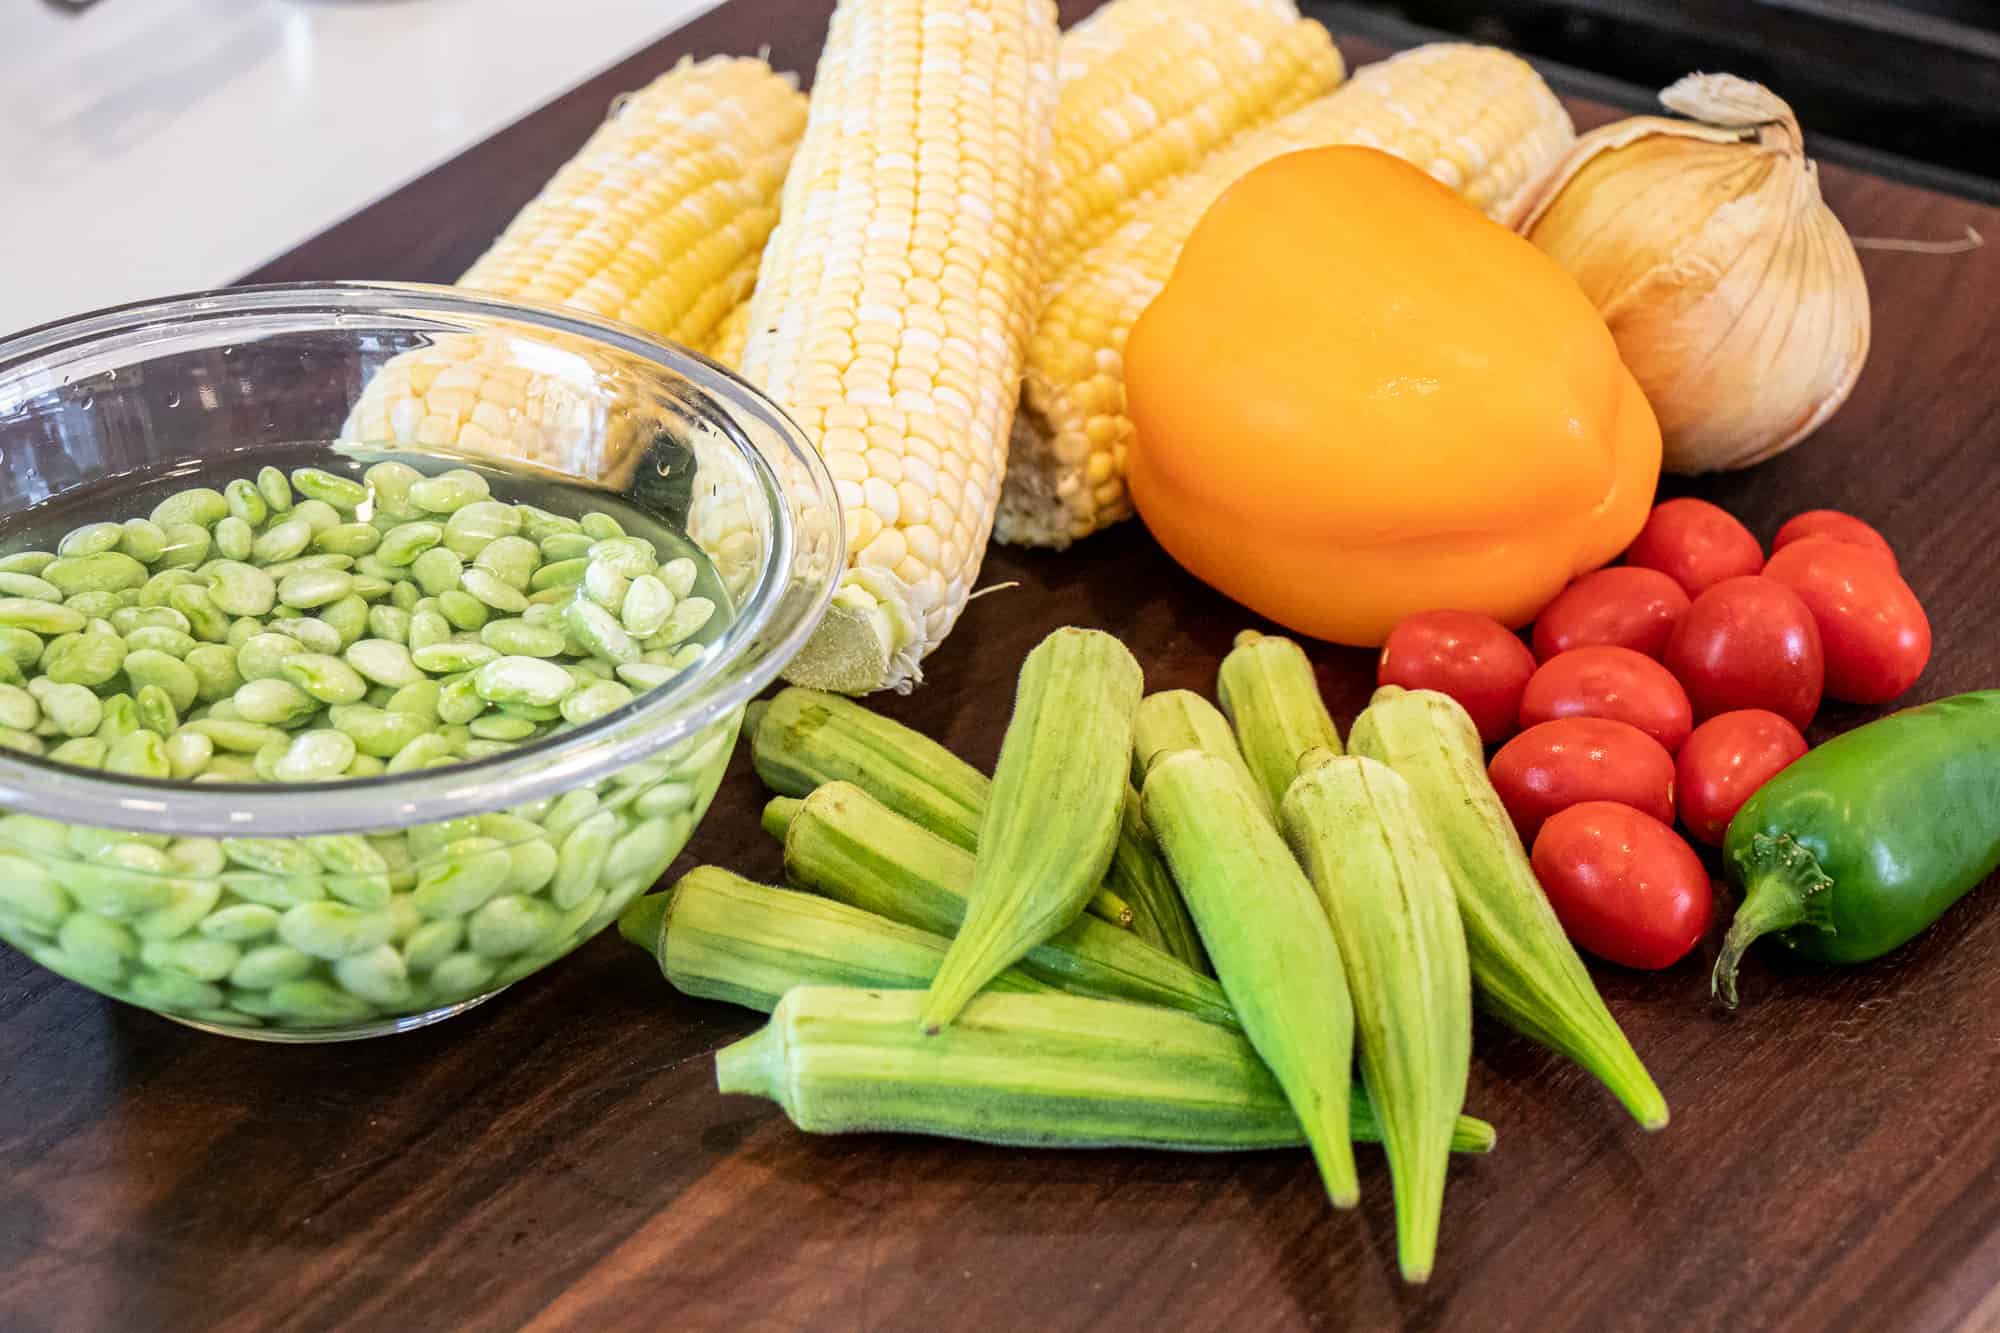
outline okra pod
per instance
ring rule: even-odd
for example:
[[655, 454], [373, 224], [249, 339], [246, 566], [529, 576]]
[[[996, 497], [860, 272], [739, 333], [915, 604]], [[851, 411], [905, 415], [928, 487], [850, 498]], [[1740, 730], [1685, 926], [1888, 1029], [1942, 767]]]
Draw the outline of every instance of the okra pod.
[[[769, 1012], [787, 991], [802, 985], [849, 986], [921, 991], [928, 986], [950, 943], [946, 938], [899, 924], [862, 910], [808, 894], [759, 884], [716, 866], [695, 866], [662, 893], [650, 895], [626, 910], [640, 945], [652, 952], [667, 980], [683, 993]], [[1011, 969], [993, 978], [990, 989], [1013, 992], [1048, 992], [1050, 986]]]
[[1603, 1082], [1646, 1129], [1660, 1129], [1668, 1123], [1668, 1109], [1660, 1092], [1606, 1007], [1539, 885], [1516, 830], [1489, 781], [1476, 728], [1461, 706], [1444, 694], [1386, 686], [1378, 690], [1350, 732], [1350, 751], [1385, 763], [1405, 778], [1453, 885], [1465, 931], [1476, 1002], [1502, 1022], [1568, 1056]]
[[1159, 757], [1147, 773], [1142, 795], [1145, 816], [1185, 897], [1221, 983], [1250, 1041], [1269, 1066], [1303, 1126], [1327, 1189], [1336, 1207], [1353, 1206], [1359, 1193], [1348, 1130], [1353, 1018], [1337, 942], [1315, 893], [1267, 813], [1261, 795], [1227, 760], [1203, 751], [1182, 749]]
[[[1219, 1151], [1298, 1146], [1306, 1137], [1271, 1073], [1242, 1035], [1166, 1010], [1063, 995], [980, 994], [941, 1035], [919, 1034], [920, 993], [803, 987], [786, 992], [764, 1028], [716, 1053], [719, 1091], [770, 1098], [803, 1131], [818, 1133], [889, 1132], [932, 1135], [1008, 1146], [1066, 1148], [1135, 1147]], [[1484, 1121], [1461, 1116], [1453, 1141], [1457, 1150], [1484, 1153], [1494, 1145], [1493, 1128]], [[1351, 1137], [1368, 1142], [1380, 1136], [1369, 1103], [1357, 1085], [1347, 1100]]]
[[1134, 782], [1142, 785], [1154, 760], [1167, 753], [1194, 749], [1221, 758], [1242, 779], [1274, 820], [1277, 804], [1253, 776], [1231, 730], [1229, 722], [1216, 707], [1200, 695], [1188, 690], [1165, 690], [1144, 697], [1135, 716], [1132, 764]]
[[1319, 748], [1336, 757], [1342, 753], [1341, 741], [1304, 650], [1291, 639], [1245, 630], [1238, 634], [1232, 651], [1223, 658], [1218, 674], [1218, 699], [1250, 771], [1275, 807], [1280, 803], [1298, 771], [1301, 758]]
[[1132, 745], [1133, 717], [1143, 691], [1143, 676], [1137, 661], [1118, 639], [1099, 631], [1063, 627], [1046, 637], [1025, 659], [981, 826], [966, 916], [930, 990], [922, 1022], [933, 1033], [950, 1022], [989, 979], [1077, 920], [1105, 875], [1121, 831], [1126, 772]]
[[[798, 886], [902, 924], [949, 938], [960, 928], [974, 876], [974, 856], [897, 814], [852, 783], [827, 783], [802, 801], [775, 797], [766, 808], [765, 825], [783, 838], [786, 877]], [[1209, 1022], [1235, 1026], [1236, 1019], [1219, 984], [1134, 937], [1087, 915], [1028, 952], [1016, 966], [1025, 973], [1071, 993], [1181, 1009]]]
[[[778, 795], [802, 798], [827, 781], [855, 782], [892, 809], [968, 851], [975, 851], [992, 779], [933, 740], [846, 697], [794, 685], [745, 710], [753, 767], [766, 786]], [[1117, 926], [1135, 926], [1137, 911], [1124, 887], [1115, 883], [1093, 897], [1089, 911]]]
[[1465, 939], [1451, 885], [1402, 778], [1377, 761], [1309, 749], [1280, 806], [1285, 835], [1317, 892], [1338, 942], [1354, 1009], [1362, 1076], [1376, 1103], [1394, 1184], [1400, 1270], [1407, 1281], [1423, 1282], [1433, 1270], [1451, 1136], [1466, 1094], [1471, 1042], [1471, 988]]
[[1198, 971], [1207, 972], [1207, 961], [1191, 917], [1143, 819], [1139, 792], [1128, 783], [1125, 792], [1121, 834], [1106, 881], [1107, 892], [1115, 888], [1132, 907], [1131, 929], [1140, 939]]

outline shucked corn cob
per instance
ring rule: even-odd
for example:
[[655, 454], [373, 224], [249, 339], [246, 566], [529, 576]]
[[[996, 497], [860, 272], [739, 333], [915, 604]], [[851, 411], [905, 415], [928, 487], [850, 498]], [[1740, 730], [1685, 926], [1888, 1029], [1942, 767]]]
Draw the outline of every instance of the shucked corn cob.
[[742, 372], [784, 408], [813, 440], [834, 476], [846, 519], [849, 566], [828, 616], [786, 673], [795, 682], [855, 692], [913, 684], [923, 655], [947, 633], [965, 603], [989, 534], [1034, 298], [1055, 89], [1056, 23], [1052, 0], [842, 0], [833, 15], [802, 142], [783, 191], [780, 223], [767, 245], [757, 281]]
[[[1062, 35], [1058, 50], [1059, 96], [1052, 133], [1054, 174], [1045, 210], [1043, 274], [1056, 273], [1065, 259], [1115, 228], [1121, 209], [1157, 182], [1186, 168], [1235, 134], [1298, 107], [1338, 85], [1345, 68], [1324, 27], [1300, 18], [1291, 0], [1112, 0]], [[750, 326], [747, 299], [725, 316], [704, 349], [713, 359], [732, 367], [740, 365]]]
[[1131, 325], [1164, 284], [1185, 239], [1204, 212], [1236, 179], [1282, 153], [1337, 143], [1379, 147], [1421, 167], [1491, 215], [1504, 216], [1574, 138], [1572, 125], [1553, 93], [1522, 60], [1494, 48], [1435, 43], [1362, 69], [1342, 88], [1266, 126], [1240, 136], [1191, 171], [1158, 187], [1117, 231], [1045, 279], [1046, 302], [1030, 344], [1022, 412], [1016, 422], [995, 532], [1002, 541], [1061, 547], [1131, 514], [1123, 477], [1134, 428], [1125, 413], [1121, 352]]
[[1159, 181], [1183, 171], [1241, 131], [1294, 109], [1332, 90], [1342, 79], [1345, 65], [1323, 26], [1300, 17], [1290, 0], [1114, 0], [1069, 30], [1060, 47], [1061, 94], [1055, 124], [1055, 179], [1046, 210], [1044, 276], [1060, 273], [1071, 258], [1114, 230], [1125, 206]]
[[[633, 324], [659, 336], [699, 344], [751, 286], [762, 245], [776, 222], [779, 190], [805, 123], [805, 96], [761, 60], [720, 57], [696, 63], [687, 60], [626, 99], [461, 279], [461, 285], [502, 296], [557, 303]], [[580, 352], [569, 371], [514, 366], [495, 340], [463, 334], [399, 356], [377, 371], [350, 412], [344, 435], [368, 441], [399, 441], [525, 459], [589, 476], [615, 473], [644, 436], [601, 410], [595, 379], [606, 371]]]
[[698, 63], [688, 60], [622, 101], [576, 156], [566, 163], [460, 280], [462, 286], [503, 296], [562, 304], [625, 322], [682, 343], [701, 341], [755, 280], [755, 259], [777, 220], [778, 193], [805, 124], [805, 99], [790, 77], [776, 74], [760, 59], [718, 57]]

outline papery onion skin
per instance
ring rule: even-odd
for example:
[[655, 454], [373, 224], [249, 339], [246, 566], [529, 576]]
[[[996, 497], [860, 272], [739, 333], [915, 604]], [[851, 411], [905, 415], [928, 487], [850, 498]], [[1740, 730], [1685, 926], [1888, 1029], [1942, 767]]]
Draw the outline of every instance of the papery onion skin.
[[1742, 468], [1784, 452], [1825, 422], [1847, 398], [1866, 359], [1870, 336], [1869, 294], [1850, 238], [1820, 197], [1816, 165], [1804, 156], [1797, 120], [1784, 102], [1759, 85], [1727, 75], [1691, 75], [1662, 92], [1663, 103], [1696, 119], [1636, 117], [1584, 134], [1520, 219], [1524, 234], [1568, 269], [1598, 308], [1661, 422], [1665, 470], [1687, 474]]

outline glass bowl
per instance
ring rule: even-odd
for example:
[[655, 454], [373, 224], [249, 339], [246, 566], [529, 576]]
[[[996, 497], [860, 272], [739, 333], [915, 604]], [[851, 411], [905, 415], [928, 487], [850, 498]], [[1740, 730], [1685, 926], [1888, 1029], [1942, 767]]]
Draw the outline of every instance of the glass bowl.
[[[479, 470], [502, 501], [532, 493], [541, 507], [573, 520], [599, 503], [665, 529], [705, 559], [720, 615], [699, 651], [677, 651], [667, 680], [606, 714], [517, 745], [454, 741], [459, 762], [300, 785], [255, 783], [219, 770], [185, 782], [122, 776], [44, 758], [65, 732], [0, 737], [0, 937], [50, 969], [103, 993], [211, 1031], [271, 1040], [339, 1040], [422, 1026], [466, 1009], [580, 945], [653, 884], [690, 838], [719, 785], [746, 701], [773, 678], [823, 616], [844, 559], [832, 478], [796, 427], [756, 391], [706, 360], [622, 326], [556, 310], [419, 285], [301, 284], [232, 289], [116, 308], [0, 340], [0, 556], [105, 514], [91, 500], [117, 494], [121, 518], [144, 514], [160, 496], [300, 456], [358, 477], [381, 453], [346, 445], [332, 464], [324, 445], [358, 439], [427, 471]], [[0, 633], [0, 653], [36, 665], [32, 632]], [[105, 697], [126, 687], [118, 675], [94, 689]], [[101, 594], [90, 615], [115, 614]]]

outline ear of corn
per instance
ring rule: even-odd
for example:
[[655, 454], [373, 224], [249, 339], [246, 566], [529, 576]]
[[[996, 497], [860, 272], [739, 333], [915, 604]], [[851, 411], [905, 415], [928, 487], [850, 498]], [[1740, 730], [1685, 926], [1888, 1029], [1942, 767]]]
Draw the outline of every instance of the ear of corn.
[[[1044, 274], [1115, 228], [1125, 206], [1162, 178], [1177, 173], [1236, 133], [1293, 109], [1337, 86], [1345, 70], [1340, 55], [1323, 26], [1300, 18], [1291, 0], [1111, 0], [1061, 35], [1057, 70], [1060, 88], [1053, 126], [1053, 178], [1045, 208]], [[739, 366], [750, 327], [747, 300], [726, 315], [705, 349], [712, 359], [730, 367]]]
[[[650, 948], [667, 980], [683, 993], [769, 1012], [785, 993], [802, 984], [921, 990], [929, 985], [949, 940], [824, 898], [758, 884], [715, 866], [696, 866], [658, 897], [665, 898]], [[1011, 969], [994, 977], [990, 989], [1008, 992], [1047, 992], [1050, 986]]]
[[1222, 660], [1218, 674], [1218, 700], [1234, 731], [1243, 758], [1275, 809], [1296, 777], [1301, 758], [1313, 750], [1324, 750], [1335, 757], [1341, 753], [1340, 737], [1322, 698], [1311, 666], [1299, 644], [1289, 639], [1246, 630], [1237, 636], [1233, 650]]
[[[767, 806], [765, 827], [783, 839], [786, 878], [803, 888], [910, 927], [950, 938], [960, 930], [974, 877], [973, 855], [909, 822], [849, 783], [828, 783], [803, 800], [777, 797]], [[1234, 1026], [1235, 1017], [1217, 983], [1123, 931], [1087, 914], [1027, 952], [1016, 966], [1020, 972], [1072, 993], [1180, 1009], [1209, 1021]]]
[[1165, 283], [1182, 244], [1200, 217], [1231, 183], [1263, 163], [1286, 152], [1338, 143], [1378, 147], [1420, 166], [1490, 215], [1505, 216], [1574, 139], [1573, 126], [1552, 92], [1524, 61], [1494, 48], [1435, 43], [1364, 68], [1335, 92], [1233, 140], [1183, 175], [1169, 178], [1137, 204], [1118, 230], [1045, 277], [1044, 304], [1029, 347], [1022, 412], [1016, 422], [995, 532], [1002, 541], [1061, 547], [1131, 514], [1124, 482], [1125, 454], [1133, 445], [1133, 426], [1125, 413], [1121, 352], [1133, 322]]
[[[658, 336], [698, 345], [751, 286], [758, 256], [777, 219], [779, 190], [806, 123], [806, 96], [761, 60], [718, 57], [696, 63], [687, 60], [625, 100], [462, 278], [460, 285], [501, 296], [556, 303], [635, 325]], [[360, 441], [413, 443], [477, 454], [519, 457], [585, 476], [616, 475], [645, 438], [604, 408], [604, 382], [616, 383], [615, 371], [579, 353], [574, 371], [534, 371], [513, 364], [502, 339], [461, 334], [394, 358], [369, 379], [342, 433]]]
[[[819, 1133], [892, 1132], [933, 1135], [1010, 1146], [1056, 1148], [1136, 1147], [1218, 1151], [1293, 1146], [1305, 1141], [1296, 1118], [1252, 1047], [1238, 1035], [1173, 1011], [1058, 995], [981, 994], [951, 1028], [933, 1037], [918, 1033], [919, 993], [805, 987], [785, 993], [766, 1027], [716, 1054], [719, 1091], [770, 1098], [803, 1131]], [[1366, 1141], [1379, 1135], [1365, 1095], [1354, 1087], [1344, 1132]], [[1495, 1141], [1492, 1126], [1466, 1116], [1454, 1141], [1463, 1151], [1488, 1152]]]
[[1477, 1003], [1506, 1024], [1570, 1057], [1605, 1083], [1646, 1129], [1663, 1128], [1668, 1120], [1667, 1104], [1602, 1000], [1537, 881], [1517, 833], [1489, 780], [1477, 731], [1464, 709], [1443, 693], [1380, 688], [1350, 732], [1350, 752], [1383, 762], [1405, 779], [1452, 881], [1464, 927]]
[[1165, 754], [1148, 772], [1143, 791], [1144, 813], [1185, 896], [1220, 981], [1247, 1036], [1278, 1081], [1303, 1126], [1328, 1193], [1338, 1208], [1355, 1204], [1359, 1189], [1347, 1127], [1352, 1063], [1352, 1012], [1337, 944], [1315, 893], [1276, 829], [1258, 794], [1226, 760], [1194, 749]]
[[1378, 762], [1313, 750], [1281, 802], [1286, 837], [1311, 878], [1338, 941], [1354, 1007], [1362, 1074], [1378, 1109], [1394, 1183], [1400, 1265], [1406, 1281], [1423, 1282], [1433, 1270], [1452, 1127], [1464, 1103], [1470, 1055], [1472, 1013], [1466, 946], [1451, 885], [1402, 778]]
[[1065, 34], [1060, 47], [1060, 94], [1054, 130], [1054, 179], [1046, 209], [1044, 273], [1051, 274], [1118, 225], [1124, 206], [1162, 179], [1185, 170], [1236, 133], [1287, 112], [1335, 88], [1345, 65], [1324, 27], [1299, 17], [1289, 0], [1111, 0]]
[[774, 74], [761, 59], [717, 57], [697, 63], [687, 60], [618, 104], [611, 116], [517, 216], [459, 284], [501, 296], [560, 304], [631, 324], [682, 343], [699, 343], [750, 287], [755, 259], [777, 221], [778, 194], [805, 123], [806, 99], [788, 78]]
[[826, 620], [786, 673], [792, 681], [855, 693], [914, 684], [922, 656], [946, 635], [966, 602], [989, 534], [1034, 298], [1056, 82], [1057, 25], [1051, 0], [841, 0], [817, 69], [805, 134], [785, 183], [779, 224], [766, 247], [753, 299], [742, 373], [783, 407], [813, 440], [834, 476], [846, 522], [850, 568]]
[[1063, 627], [1045, 638], [1025, 659], [981, 827], [967, 914], [932, 985], [922, 1019], [930, 1031], [949, 1023], [989, 978], [1077, 920], [1108, 870], [1121, 832], [1133, 719], [1144, 686], [1140, 666], [1119, 640], [1099, 631]]
[[[739, 367], [749, 334], [750, 324], [750, 297], [746, 295], [719, 321], [702, 350], [712, 360], [731, 369]], [[752, 286], [754, 290], [754, 272]]]

